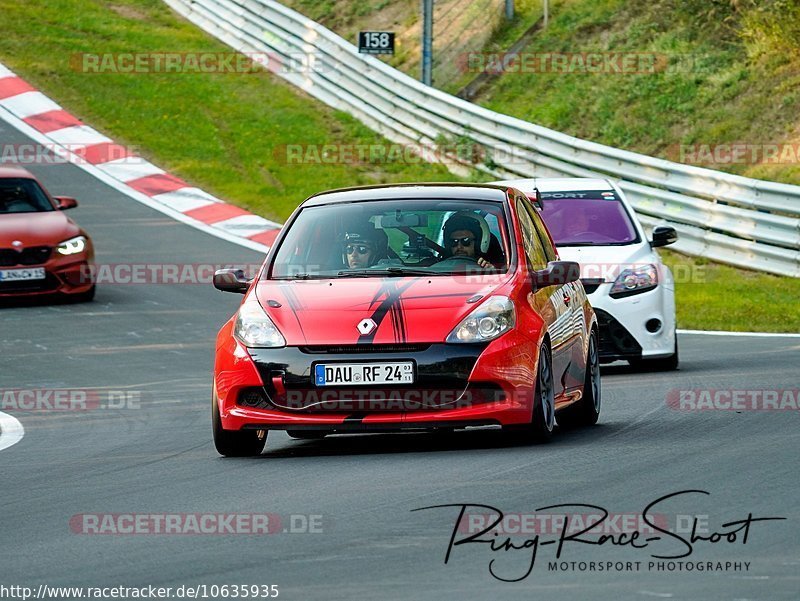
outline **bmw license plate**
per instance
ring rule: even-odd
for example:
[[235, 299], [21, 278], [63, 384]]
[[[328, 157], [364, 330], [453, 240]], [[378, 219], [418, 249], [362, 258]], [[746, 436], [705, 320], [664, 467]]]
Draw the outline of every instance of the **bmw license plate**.
[[46, 273], [44, 268], [31, 268], [27, 269], [18, 269], [0, 270], [0, 281], [13, 281], [36, 280], [41, 280], [46, 278]]
[[410, 384], [414, 382], [413, 362], [407, 361], [405, 362], [356, 363], [340, 363], [318, 364], [314, 365], [314, 381], [317, 386], [362, 385]]

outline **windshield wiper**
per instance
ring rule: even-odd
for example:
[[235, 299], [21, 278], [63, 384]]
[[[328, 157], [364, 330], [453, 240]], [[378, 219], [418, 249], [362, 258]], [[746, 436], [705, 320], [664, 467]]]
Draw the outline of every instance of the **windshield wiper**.
[[320, 276], [313, 276], [307, 273], [300, 273], [296, 274], [278, 277], [272, 279], [279, 280], [304, 280], [315, 279]]
[[391, 277], [414, 276], [427, 276], [436, 275], [436, 272], [431, 272], [426, 270], [391, 266], [383, 269], [365, 269], [349, 271], [342, 271], [338, 272], [338, 277]]

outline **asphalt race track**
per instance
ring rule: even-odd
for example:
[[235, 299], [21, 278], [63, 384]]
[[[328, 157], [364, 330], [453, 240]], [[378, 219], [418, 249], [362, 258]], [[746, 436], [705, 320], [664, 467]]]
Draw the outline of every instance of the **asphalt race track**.
[[[545, 446], [520, 446], [495, 431], [470, 431], [450, 436], [427, 434], [338, 436], [319, 441], [295, 441], [282, 432], [271, 432], [264, 455], [255, 459], [221, 459], [213, 449], [210, 427], [210, 382], [215, 331], [234, 312], [241, 297], [216, 291], [209, 285], [101, 285], [94, 303], [4, 307], [0, 311], [0, 389], [94, 389], [131, 392], [138, 402], [120, 408], [79, 411], [7, 411], [22, 422], [26, 434], [18, 444], [0, 451], [0, 541], [3, 582], [24, 585], [99, 586], [277, 584], [281, 599], [578, 599], [797, 599], [800, 595], [800, 512], [797, 505], [799, 411], [679, 411], [667, 405], [668, 394], [675, 389], [797, 390], [800, 338], [681, 336], [682, 367], [678, 373], [639, 373], [614, 365], [603, 369], [603, 412], [596, 428], [560, 432]], [[624, 545], [565, 542], [559, 562], [578, 563], [551, 571], [556, 544], [541, 544], [531, 575], [517, 582], [502, 582], [489, 573], [511, 580], [526, 574], [532, 549], [492, 551], [487, 543], [456, 545], [446, 566], [444, 560], [459, 508], [412, 509], [441, 504], [481, 503], [514, 515], [561, 503], [600, 505], [613, 514], [639, 514], [658, 497], [689, 489], [705, 490], [667, 500], [654, 509], [670, 525], [681, 515], [702, 515], [706, 535], [736, 529], [722, 524], [752, 517], [784, 517], [785, 521], [752, 522], [745, 544], [741, 529], [734, 542], [696, 542], [690, 555], [674, 562], [735, 562], [741, 569], [703, 571], [648, 567], [653, 555], [684, 555], [688, 546], [666, 535], [643, 550]], [[70, 214], [94, 237], [98, 264], [257, 263], [260, 255], [178, 223], [118, 193], [70, 164], [31, 167], [53, 194], [76, 196], [82, 204]], [[272, 534], [87, 534], [75, 531], [76, 515], [89, 514], [278, 513], [283, 532]], [[639, 570], [590, 571], [590, 563], [642, 562]], [[0, 122], [0, 138], [9, 143], [26, 142], [22, 135]], [[518, 547], [534, 534], [514, 537]], [[559, 535], [541, 533], [540, 544]], [[570, 514], [595, 511], [572, 507]]]

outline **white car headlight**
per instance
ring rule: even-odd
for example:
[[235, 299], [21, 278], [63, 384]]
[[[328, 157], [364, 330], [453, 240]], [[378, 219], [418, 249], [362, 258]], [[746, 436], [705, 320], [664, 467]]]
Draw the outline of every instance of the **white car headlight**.
[[446, 343], [472, 343], [493, 340], [511, 329], [515, 323], [515, 308], [513, 303], [508, 297], [496, 295], [489, 298], [461, 321], [455, 329], [447, 336]]
[[234, 336], [247, 347], [268, 348], [282, 347], [286, 345], [286, 341], [276, 326], [259, 304], [255, 297], [251, 297], [239, 308], [234, 326]]
[[649, 264], [623, 270], [617, 278], [608, 294], [613, 298], [620, 298], [644, 292], [655, 288], [658, 284], [658, 272], [655, 265]]
[[78, 236], [62, 242], [56, 246], [56, 251], [62, 255], [71, 255], [80, 253], [85, 251], [87, 239], [83, 236]]

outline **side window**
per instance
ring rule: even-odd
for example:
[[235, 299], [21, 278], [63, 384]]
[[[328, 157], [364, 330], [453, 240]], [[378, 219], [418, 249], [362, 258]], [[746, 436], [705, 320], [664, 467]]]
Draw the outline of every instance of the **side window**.
[[539, 238], [547, 261], [557, 261], [557, 256], [550, 238], [546, 231], [542, 220], [531, 206], [527, 203], [523, 201], [523, 205], [531, 216], [531, 220], [534, 226], [536, 232]]
[[532, 269], [537, 271], [545, 268], [547, 264], [547, 259], [542, 245], [534, 226], [533, 221], [522, 203], [519, 199], [517, 202], [517, 213], [523, 238], [523, 245], [530, 262]]

